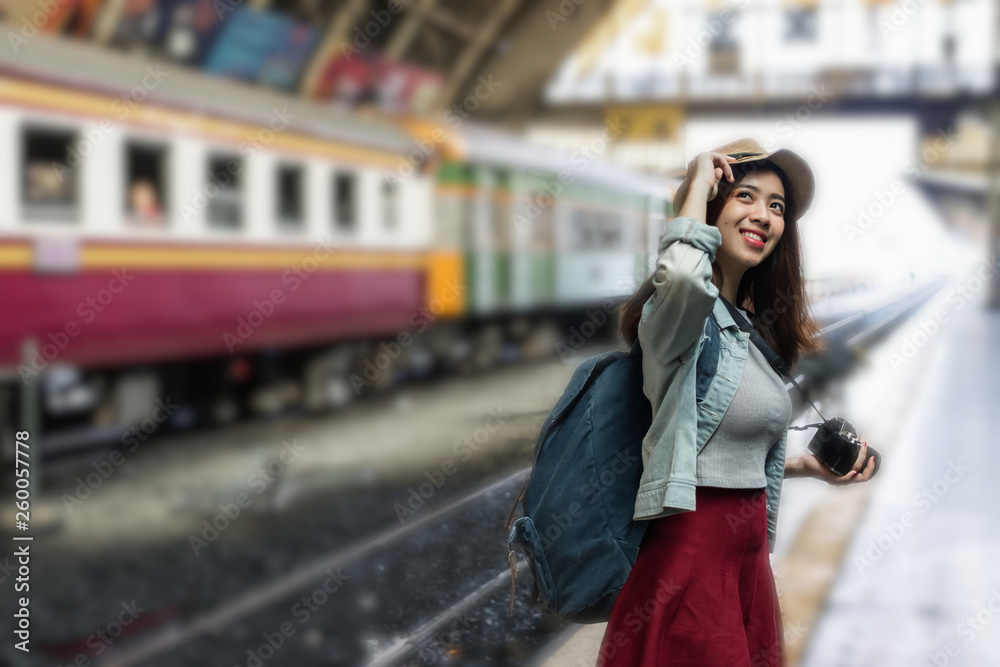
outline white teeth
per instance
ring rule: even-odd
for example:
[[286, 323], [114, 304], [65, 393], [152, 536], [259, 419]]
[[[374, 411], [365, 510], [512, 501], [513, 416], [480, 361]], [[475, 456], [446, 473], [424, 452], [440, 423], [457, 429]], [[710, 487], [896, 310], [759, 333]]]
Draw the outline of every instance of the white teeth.
[[763, 238], [757, 234], [753, 232], [745, 231], [747, 232], [742, 232], [744, 235], [755, 239], [759, 241], [764, 242]]

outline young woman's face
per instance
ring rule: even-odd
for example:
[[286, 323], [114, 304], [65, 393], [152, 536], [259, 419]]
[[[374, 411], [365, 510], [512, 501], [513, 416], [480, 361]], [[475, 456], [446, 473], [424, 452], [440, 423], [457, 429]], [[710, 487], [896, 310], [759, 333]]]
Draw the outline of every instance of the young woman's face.
[[[717, 226], [721, 235], [721, 245], [717, 252], [717, 261], [724, 267], [742, 272], [760, 263], [774, 250], [784, 231], [785, 193], [781, 180], [776, 173], [769, 171], [758, 171], [747, 174], [742, 181], [731, 193], [718, 217]], [[758, 233], [764, 240], [757, 240], [750, 232]]]

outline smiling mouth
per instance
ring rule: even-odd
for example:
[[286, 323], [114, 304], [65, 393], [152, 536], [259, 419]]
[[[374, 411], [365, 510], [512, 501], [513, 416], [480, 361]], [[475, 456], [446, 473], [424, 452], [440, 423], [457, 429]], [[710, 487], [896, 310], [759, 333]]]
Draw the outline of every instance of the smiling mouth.
[[758, 248], [764, 247], [765, 243], [765, 239], [759, 236], [756, 232], [745, 231], [741, 232], [741, 236], [751, 245]]

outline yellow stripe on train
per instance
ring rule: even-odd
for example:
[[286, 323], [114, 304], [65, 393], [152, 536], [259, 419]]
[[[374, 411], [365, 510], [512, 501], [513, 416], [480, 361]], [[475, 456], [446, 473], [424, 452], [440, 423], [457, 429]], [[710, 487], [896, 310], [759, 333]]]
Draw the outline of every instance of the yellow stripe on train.
[[[292, 249], [246, 248], [178, 247], [115, 245], [94, 244], [81, 246], [75, 268], [80, 270], [126, 268], [141, 270], [147, 269], [204, 270], [248, 269], [277, 270], [302, 267], [309, 271], [359, 268], [374, 269], [400, 269], [423, 270], [429, 262], [426, 251], [394, 251], [337, 249], [331, 250], [320, 246]], [[0, 244], [0, 268], [13, 269], [28, 269], [33, 266], [35, 257], [32, 245], [28, 243]]]

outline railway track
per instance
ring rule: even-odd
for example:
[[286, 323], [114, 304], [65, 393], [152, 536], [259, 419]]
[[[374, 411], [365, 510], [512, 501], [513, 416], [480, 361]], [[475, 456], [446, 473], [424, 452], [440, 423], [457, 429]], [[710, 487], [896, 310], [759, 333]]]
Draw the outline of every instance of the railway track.
[[[374, 555], [409, 538], [415, 533], [447, 520], [459, 510], [466, 509], [473, 503], [489, 500], [491, 495], [500, 490], [509, 491], [527, 476], [531, 468], [524, 468], [460, 497], [406, 524], [388, 528], [311, 562], [262, 586], [252, 589], [179, 627], [168, 628], [113, 656], [106, 663], [108, 667], [126, 667], [145, 664], [186, 644], [222, 630], [233, 623], [282, 601], [289, 596], [329, 577], [329, 571], [353, 567], [363, 559]], [[392, 639], [389, 646], [371, 661], [371, 665], [388, 665], [392, 656], [403, 656], [443, 622], [453, 618], [503, 581], [502, 572], [432, 621], [404, 637]]]

